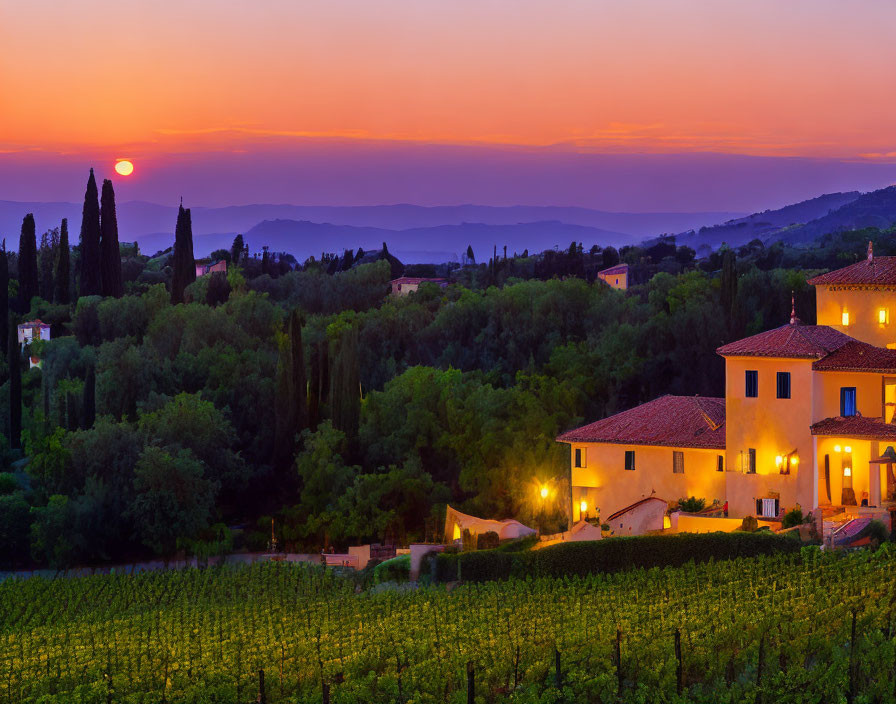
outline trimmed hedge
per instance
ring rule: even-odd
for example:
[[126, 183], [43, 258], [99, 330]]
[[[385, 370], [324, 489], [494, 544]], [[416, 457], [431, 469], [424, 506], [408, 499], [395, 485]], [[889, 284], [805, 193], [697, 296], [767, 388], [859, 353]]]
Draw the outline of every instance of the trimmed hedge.
[[518, 577], [583, 575], [598, 572], [608, 573], [640, 568], [681, 566], [691, 561], [702, 562], [779, 553], [799, 553], [801, 546], [800, 540], [770, 533], [718, 532], [702, 534], [655, 535], [607, 538], [603, 540], [561, 544], [538, 550], [512, 553], [496, 550], [434, 555], [429, 565], [433, 582], [455, 581], [487, 581]]

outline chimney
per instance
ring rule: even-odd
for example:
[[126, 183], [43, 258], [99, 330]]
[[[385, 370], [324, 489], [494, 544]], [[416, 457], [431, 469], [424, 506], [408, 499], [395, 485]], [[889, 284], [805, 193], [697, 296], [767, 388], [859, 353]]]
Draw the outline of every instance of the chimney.
[[791, 299], [792, 307], [790, 321], [790, 325], [797, 325], [801, 323], [800, 319], [796, 316], [795, 307], [795, 298], [794, 293], [792, 290]]
[[873, 264], [873, 242], [869, 240], [867, 252], [867, 259], [870, 264]]

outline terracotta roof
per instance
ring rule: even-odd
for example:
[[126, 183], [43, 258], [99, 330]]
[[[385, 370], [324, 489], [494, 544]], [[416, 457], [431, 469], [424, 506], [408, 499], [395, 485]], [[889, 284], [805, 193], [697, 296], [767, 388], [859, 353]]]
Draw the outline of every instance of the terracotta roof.
[[797, 324], [789, 324], [733, 342], [718, 348], [716, 352], [722, 356], [748, 356], [819, 359], [842, 347], [855, 339], [828, 326]]
[[619, 274], [628, 272], [629, 268], [628, 264], [619, 264], [612, 267], [599, 271], [598, 275], [604, 274], [607, 275]]
[[812, 278], [807, 281], [810, 285], [861, 284], [868, 285], [896, 285], [896, 257], [888, 256], [875, 257], [870, 261], [866, 259], [846, 267], [829, 272]]
[[601, 420], [567, 432], [556, 438], [560, 442], [596, 442], [635, 445], [646, 445], [691, 448], [725, 449], [725, 399], [716, 398], [666, 395], [644, 404]]
[[896, 439], [896, 424], [884, 422], [882, 418], [877, 418], [858, 416], [836, 417], [825, 419], [811, 425], [811, 435], [833, 436], [882, 439]]
[[896, 373], [896, 350], [878, 347], [854, 339], [823, 358], [813, 363], [812, 368], [817, 371], [840, 371], [882, 373]]
[[613, 520], [627, 512], [632, 510], [641, 505], [651, 501], [659, 501], [668, 507], [668, 502], [658, 497], [651, 496], [636, 502], [614, 513], [607, 517], [607, 521]]
[[44, 323], [39, 319], [35, 320], [26, 322], [18, 325], [19, 328], [29, 328], [34, 327], [49, 328], [51, 325]]
[[401, 277], [391, 281], [390, 284], [419, 284], [424, 282], [447, 283], [447, 279], [443, 278], [410, 277]]

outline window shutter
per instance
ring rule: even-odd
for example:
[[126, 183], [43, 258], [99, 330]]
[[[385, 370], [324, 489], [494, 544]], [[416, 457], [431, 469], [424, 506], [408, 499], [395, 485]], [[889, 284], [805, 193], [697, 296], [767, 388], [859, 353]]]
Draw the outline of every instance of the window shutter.
[[756, 503], [756, 513], [757, 517], [761, 517], [762, 515], [762, 500], [757, 498]]
[[776, 518], [779, 514], [780, 510], [779, 503], [779, 499], [775, 499], [774, 502], [774, 515]]

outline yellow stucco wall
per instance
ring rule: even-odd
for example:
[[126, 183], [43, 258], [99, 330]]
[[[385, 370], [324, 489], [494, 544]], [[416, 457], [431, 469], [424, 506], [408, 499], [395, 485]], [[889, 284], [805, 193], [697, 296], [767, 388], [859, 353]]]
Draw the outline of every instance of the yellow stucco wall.
[[628, 273], [623, 273], [611, 275], [605, 275], [599, 273], [598, 277], [613, 288], [626, 291], [628, 282]]
[[[871, 472], [877, 473], [881, 481], [880, 487], [886, 488], [885, 465], [870, 465], [868, 461], [879, 456], [880, 444], [874, 441], [845, 438], [818, 437], [819, 492], [819, 505], [841, 504], [842, 490], [844, 483], [844, 459], [849, 448], [852, 456], [852, 487], [854, 491], [857, 505], [860, 505], [863, 495], [870, 492]], [[828, 500], [824, 470], [826, 454], [829, 458], [830, 472], [831, 500]]]
[[412, 292], [416, 292], [419, 288], [419, 284], [413, 283], [402, 283], [399, 291], [398, 284], [393, 284], [392, 294], [400, 296], [406, 295]]
[[[855, 289], [851, 290], [838, 287], [818, 285], [816, 289], [816, 299], [817, 321], [819, 325], [828, 325], [857, 339], [881, 347], [896, 343], [896, 290], [880, 288]], [[879, 321], [880, 309], [885, 309], [888, 322], [881, 325]], [[849, 315], [849, 325], [843, 325], [843, 315], [844, 309]]]
[[[725, 500], [725, 472], [717, 472], [717, 457], [725, 452], [718, 450], [679, 449], [684, 453], [684, 474], [673, 474], [673, 448], [651, 446], [602, 443], [573, 443], [571, 447], [571, 464], [575, 461], [575, 448], [586, 449], [587, 466], [583, 468], [572, 467], [572, 498], [573, 522], [581, 518], [581, 501], [586, 501], [588, 518], [598, 514], [603, 518], [642, 499], [652, 495], [667, 501], [693, 496], [706, 499], [709, 505], [714, 499]], [[635, 450], [636, 470], [625, 470], [625, 450]]]
[[840, 415], [840, 391], [842, 387], [856, 387], [857, 412], [865, 417], [882, 417], [883, 409], [883, 378], [881, 374], [846, 372], [814, 372], [813, 422]]
[[[726, 461], [728, 468], [737, 474], [742, 465], [741, 458], [751, 448], [756, 449], [756, 475], [741, 475], [730, 478], [727, 484], [727, 498], [729, 502], [729, 515], [736, 517], [755, 514], [755, 499], [765, 497], [771, 492], [779, 492], [781, 506], [789, 508], [795, 502], [812, 507], [815, 487], [813, 453], [814, 445], [810, 430], [813, 419], [813, 374], [810, 360], [745, 357], [728, 357], [726, 361]], [[778, 371], [791, 373], [791, 399], [776, 398]], [[775, 458], [797, 452], [800, 463], [787, 475], [781, 475]], [[745, 370], [756, 370], [758, 374], [758, 396], [750, 399], [745, 396]]]

